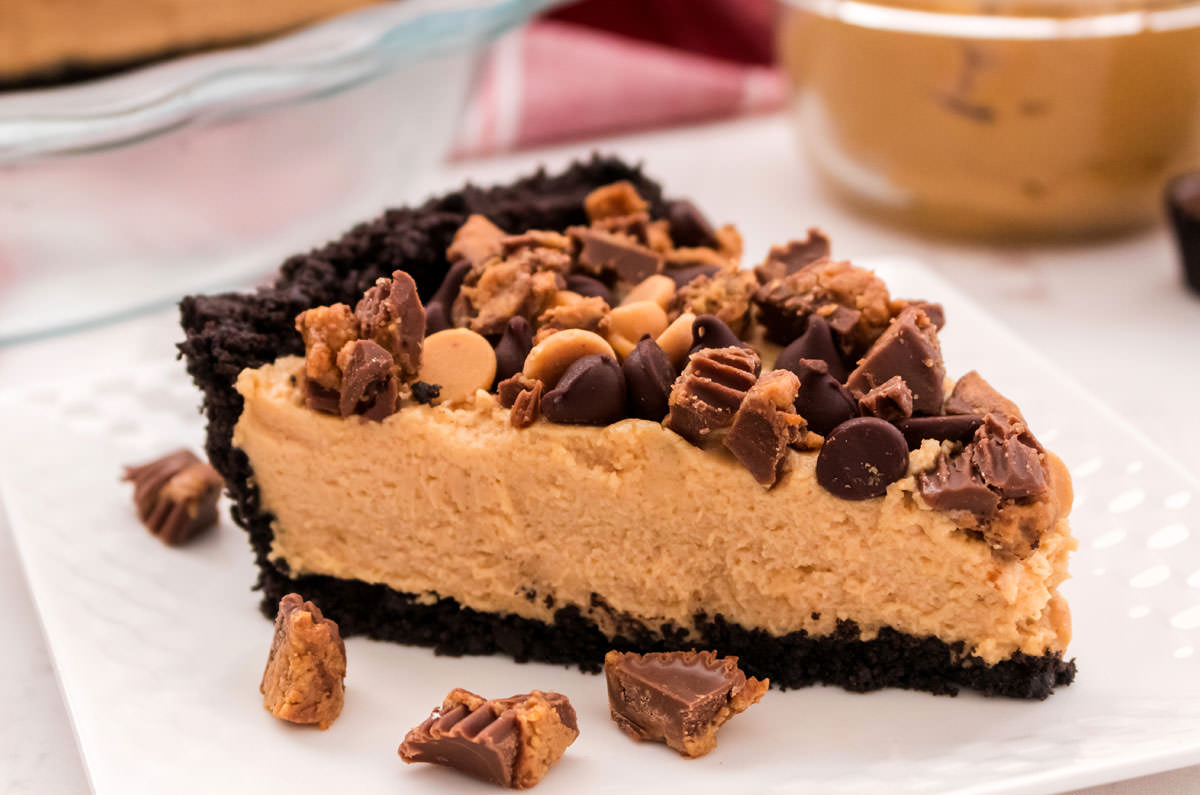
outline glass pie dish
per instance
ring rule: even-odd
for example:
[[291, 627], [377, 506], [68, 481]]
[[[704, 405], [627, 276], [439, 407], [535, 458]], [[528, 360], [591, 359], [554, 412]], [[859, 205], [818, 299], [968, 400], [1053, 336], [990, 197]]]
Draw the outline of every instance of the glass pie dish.
[[423, 181], [449, 151], [482, 47], [497, 35], [553, 4], [555, 0], [403, 0], [366, 7], [264, 43], [175, 59], [107, 79], [46, 90], [0, 93], [0, 343], [75, 326], [175, 300], [183, 293], [234, 284], [275, 268], [282, 257], [331, 237], [390, 203], [417, 200], [427, 190]]
[[820, 174], [842, 195], [885, 216], [924, 228], [987, 238], [1058, 238], [1116, 232], [1145, 226], [1161, 216], [1161, 192], [1169, 176], [1200, 166], [1200, 3], [1195, 0], [785, 0], [779, 33], [780, 56], [793, 82], [793, 113], [806, 149]]

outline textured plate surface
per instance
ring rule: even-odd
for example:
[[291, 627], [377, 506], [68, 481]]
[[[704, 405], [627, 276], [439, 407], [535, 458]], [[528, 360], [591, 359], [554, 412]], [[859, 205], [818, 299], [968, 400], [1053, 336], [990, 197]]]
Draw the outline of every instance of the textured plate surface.
[[870, 261], [898, 296], [941, 300], [949, 318], [942, 342], [951, 376], [975, 368], [1021, 405], [1040, 439], [1064, 458], [1076, 479], [1073, 527], [1081, 542], [1066, 589], [1074, 614], [1078, 681], [1041, 704], [984, 699], [968, 694], [949, 699], [898, 690], [859, 695], [828, 688], [768, 693], [763, 702], [722, 729], [717, 750], [700, 761], [685, 761], [662, 746], [631, 743], [609, 721], [603, 678], [546, 665], [518, 665], [505, 658], [441, 658], [425, 650], [350, 639], [346, 710], [327, 733], [279, 724], [261, 709], [257, 686], [272, 633], [248, 587], [255, 576], [244, 536], [226, 517], [217, 533], [184, 550], [162, 548], [137, 525], [119, 468], [180, 445], [201, 446], [197, 398], [179, 363], [5, 396], [0, 405], [0, 486], [94, 787], [98, 793], [325, 793], [334, 788], [365, 793], [495, 791], [432, 766], [405, 766], [395, 754], [401, 738], [455, 685], [496, 697], [541, 687], [567, 693], [579, 712], [582, 736], [538, 789], [538, 793], [625, 792], [667, 788], [697, 792], [894, 791], [1020, 792], [1077, 787], [1200, 762], [1200, 520], [1200, 486], [1107, 408], [1061, 378], [1053, 367], [938, 278], [911, 262]]

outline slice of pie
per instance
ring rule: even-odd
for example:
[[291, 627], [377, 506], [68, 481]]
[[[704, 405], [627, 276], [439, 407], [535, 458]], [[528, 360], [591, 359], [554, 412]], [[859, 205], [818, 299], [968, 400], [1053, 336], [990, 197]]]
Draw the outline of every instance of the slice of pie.
[[433, 647], [441, 654], [495, 654], [599, 669], [609, 649], [647, 652], [699, 648], [739, 657], [746, 673], [789, 688], [823, 681], [859, 691], [894, 686], [951, 694], [965, 686], [990, 694], [1039, 699], [1073, 679], [1069, 610], [1056, 588], [1067, 576], [1071, 484], [1064, 466], [1032, 434], [1018, 408], [975, 372], [948, 380], [937, 337], [945, 316], [938, 304], [895, 298], [871, 271], [829, 257], [829, 242], [818, 232], [771, 251], [755, 270], [740, 269], [741, 241], [733, 226], [715, 228], [687, 201], [665, 201], [657, 184], [618, 160], [594, 158], [553, 177], [543, 173], [494, 189], [468, 188], [361, 225], [337, 241], [286, 262], [274, 284], [255, 293], [188, 297], [182, 305], [187, 367], [205, 395], [209, 458], [224, 476], [257, 557], [265, 613], [290, 591], [319, 603], [344, 632]]

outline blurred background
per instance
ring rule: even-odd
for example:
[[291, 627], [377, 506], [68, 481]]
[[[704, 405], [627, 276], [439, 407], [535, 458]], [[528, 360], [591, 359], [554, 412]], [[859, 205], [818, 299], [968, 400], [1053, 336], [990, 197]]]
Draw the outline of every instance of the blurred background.
[[[1199, 475], [1200, 424], [1190, 410], [1200, 385], [1200, 26], [1198, 0], [642, 0], [105, 0], [0, 0], [0, 386], [157, 362], [172, 356], [176, 333], [171, 307], [184, 293], [246, 287], [265, 280], [287, 255], [307, 250], [391, 206], [414, 202], [468, 180], [488, 184], [604, 150], [638, 161], [674, 195], [692, 197], [716, 222], [737, 222], [747, 240], [746, 265], [755, 265], [771, 244], [822, 226], [840, 259], [904, 258], [939, 273], [1103, 402], [1193, 479]], [[15, 761], [0, 777], [0, 791], [74, 791], [84, 782], [78, 766], [54, 762], [70, 737], [30, 606], [13, 615], [33, 643], [10, 676], [31, 683], [0, 741]], [[1200, 769], [1112, 787], [1113, 792], [1200, 791]], [[6, 602], [29, 604], [18, 577], [0, 577]]]

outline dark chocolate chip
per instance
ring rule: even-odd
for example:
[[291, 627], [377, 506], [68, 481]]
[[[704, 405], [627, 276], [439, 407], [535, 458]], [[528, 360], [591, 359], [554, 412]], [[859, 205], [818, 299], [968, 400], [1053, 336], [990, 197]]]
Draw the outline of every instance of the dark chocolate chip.
[[847, 388], [860, 395], [896, 376], [901, 377], [912, 392], [914, 412], [933, 415], [942, 413], [945, 370], [935, 327], [919, 307], [907, 307], [899, 314], [872, 346], [846, 381]]
[[1166, 205], [1184, 271], [1185, 282], [1194, 291], [1200, 294], [1200, 171], [1194, 171], [1176, 177], [1170, 181], [1166, 189]]
[[626, 386], [620, 365], [610, 356], [594, 354], [575, 360], [559, 379], [554, 389], [545, 393], [542, 400], [542, 415], [549, 421], [562, 424], [605, 425], [618, 421], [624, 417], [626, 399]]
[[602, 299], [611, 307], [618, 305], [615, 298], [609, 287], [599, 280], [582, 274], [568, 274], [565, 278], [566, 289], [574, 292], [584, 297], [598, 297]]
[[527, 319], [519, 315], [509, 318], [502, 336], [495, 346], [496, 361], [497, 363], [496, 376], [493, 387], [521, 370], [533, 344], [533, 330]]
[[814, 314], [808, 316], [805, 331], [779, 354], [775, 364], [775, 369], [794, 370], [795, 363], [802, 359], [818, 359], [826, 362], [829, 374], [840, 382], [846, 379], [848, 371], [842, 359], [828, 322], [821, 316]]
[[690, 353], [707, 348], [750, 347], [740, 339], [725, 322], [715, 315], [711, 314], [704, 314], [696, 317], [692, 324], [693, 344]]
[[472, 264], [467, 261], [461, 261], [451, 265], [441, 284], [426, 306], [426, 336], [451, 327], [450, 310], [459, 292], [464, 279]]
[[572, 227], [568, 232], [578, 251], [578, 265], [589, 273], [600, 275], [609, 275], [631, 284], [635, 284], [662, 270], [663, 260], [658, 253], [625, 236], [584, 227]]
[[908, 468], [908, 446], [901, 432], [886, 421], [872, 417], [860, 417], [845, 421], [829, 434], [819, 452], [816, 465], [816, 476], [819, 484], [832, 494], [847, 500], [862, 500], [885, 495], [888, 485], [904, 476]]
[[974, 415], [946, 415], [942, 416], [912, 417], [895, 423], [908, 443], [910, 451], [919, 448], [924, 439], [933, 439], [939, 441], [956, 441], [964, 444], [969, 443], [983, 422], [982, 416]]
[[795, 404], [796, 411], [808, 422], [808, 428], [824, 437], [840, 424], [858, 415], [857, 403], [847, 390], [830, 374], [827, 362], [817, 359], [799, 359], [786, 368], [795, 374], [800, 379], [800, 387]]
[[662, 272], [674, 281], [677, 289], [682, 287], [702, 276], [712, 276], [722, 269], [716, 265], [705, 265], [701, 264], [678, 268], [670, 268]]
[[669, 409], [668, 401], [676, 374], [668, 356], [663, 350], [649, 335], [644, 335], [621, 365], [626, 382], [629, 411], [632, 416], [657, 422], [665, 417]]
[[713, 227], [701, 211], [689, 200], [671, 200], [667, 207], [667, 217], [671, 239], [676, 247], [703, 247], [716, 248], [719, 244]]
[[440, 396], [441, 386], [421, 381], [413, 382], [412, 389], [413, 398], [419, 403], [424, 404], [430, 404]]

